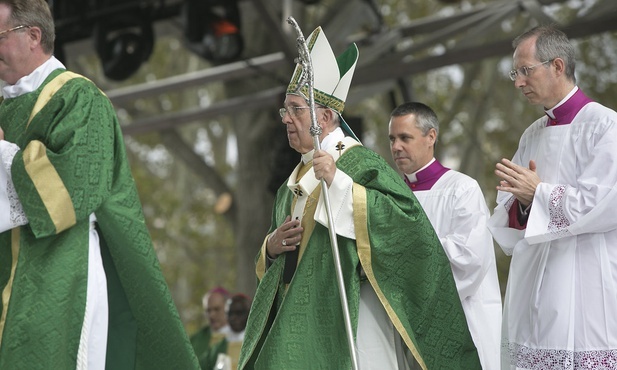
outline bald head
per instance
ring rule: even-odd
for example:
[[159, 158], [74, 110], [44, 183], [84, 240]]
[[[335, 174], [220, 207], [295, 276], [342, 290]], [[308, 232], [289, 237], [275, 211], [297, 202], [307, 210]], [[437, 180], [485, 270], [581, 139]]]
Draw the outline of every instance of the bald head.
[[227, 318], [225, 310], [228, 297], [228, 293], [218, 290], [213, 290], [205, 295], [203, 301], [203, 306], [211, 328], [215, 332], [227, 325]]

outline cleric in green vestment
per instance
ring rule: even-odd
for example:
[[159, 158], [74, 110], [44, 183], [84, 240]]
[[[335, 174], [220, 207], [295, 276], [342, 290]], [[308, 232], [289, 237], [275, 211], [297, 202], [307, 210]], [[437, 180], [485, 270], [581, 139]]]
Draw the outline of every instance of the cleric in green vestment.
[[[447, 257], [428, 219], [409, 188], [383, 158], [361, 145], [341, 115], [358, 57], [358, 48], [353, 44], [336, 59], [322, 29], [318, 27], [307, 39], [314, 71], [315, 122], [321, 127], [319, 151], [314, 148], [308, 103], [309, 95], [302, 64], [298, 64], [288, 87], [284, 107], [279, 110], [290, 144], [301, 156], [301, 161], [276, 194], [271, 224], [257, 257], [256, 271], [259, 282], [250, 312], [240, 359], [239, 369], [350, 369], [352, 365], [328, 228], [329, 219], [333, 220], [355, 345], [360, 369], [452, 369], [477, 370], [481, 368], [476, 349], [469, 333]], [[326, 184], [332, 210], [330, 216], [326, 213], [320, 185], [322, 178]]]
[[0, 78], [3, 82], [0, 107], [0, 288], [2, 292], [0, 310], [0, 370], [9, 369], [199, 369], [197, 361], [163, 276], [146, 226], [136, 188], [128, 163], [120, 127], [111, 102], [90, 80], [66, 70], [63, 64], [53, 56], [54, 24], [48, 4], [43, 0], [0, 0]]
[[[217, 346], [227, 336], [232, 332], [227, 318], [226, 307], [230, 294], [225, 288], [218, 286], [208, 291], [202, 298], [202, 304], [204, 312], [207, 317], [208, 324], [201, 328], [190, 336], [190, 341], [198, 358], [202, 370], [211, 370], [215, 366], [210, 366], [212, 349]], [[216, 361], [216, 355], [213, 360]]]

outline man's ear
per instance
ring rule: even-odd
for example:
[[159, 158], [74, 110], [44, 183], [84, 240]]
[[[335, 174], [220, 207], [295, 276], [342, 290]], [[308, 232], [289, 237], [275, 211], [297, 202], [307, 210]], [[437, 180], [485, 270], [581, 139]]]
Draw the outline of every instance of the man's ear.
[[437, 133], [435, 129], [433, 128], [432, 128], [428, 131], [427, 136], [430, 140], [431, 143], [434, 149], [437, 138]]
[[560, 75], [563, 74], [565, 74], [565, 62], [560, 58], [556, 58], [551, 62], [555, 67], [556, 72]]
[[41, 45], [42, 33], [40, 29], [41, 28], [34, 26], [32, 26], [27, 29], [27, 34], [31, 41], [36, 43], [37, 45]]
[[317, 109], [316, 112], [317, 118], [322, 117], [323, 121], [332, 124], [332, 123], [334, 119], [334, 114], [335, 114], [332, 110], [328, 108], [323, 108], [325, 109]]
[[40, 41], [42, 37], [42, 33], [39, 27], [33, 26], [29, 27], [28, 26], [27, 32], [30, 37], [34, 39], [38, 39]]

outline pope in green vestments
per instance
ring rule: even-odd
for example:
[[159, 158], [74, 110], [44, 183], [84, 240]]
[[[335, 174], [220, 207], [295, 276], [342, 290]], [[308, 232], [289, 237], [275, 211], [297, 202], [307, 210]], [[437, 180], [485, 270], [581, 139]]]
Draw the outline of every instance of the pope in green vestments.
[[[106, 278], [109, 319], [105, 364], [107, 369], [199, 369], [197, 361], [163, 276], [146, 227], [134, 181], [130, 171], [120, 128], [115, 112], [108, 98], [89, 80], [61, 69], [54, 69], [34, 91], [4, 99], [0, 105], [0, 124], [7, 142], [15, 143], [20, 148], [13, 157], [11, 169], [12, 181], [28, 223], [0, 233], [0, 287], [2, 294], [0, 329], [0, 369], [73, 369], [88, 366], [78, 360], [78, 354], [86, 304], [86, 288], [88, 281], [89, 236], [92, 226], [98, 232], [101, 254]], [[53, 57], [46, 63], [59, 63]], [[91, 222], [91, 215], [96, 215], [96, 223]]]
[[[424, 363], [426, 369], [480, 369], [479, 361], [467, 327], [447, 258], [418, 202], [400, 178], [382, 158], [362, 146], [357, 146], [344, 153], [337, 162], [337, 168], [354, 179], [354, 212], [357, 240], [338, 237], [338, 245], [352, 321], [357, 326], [360, 284], [372, 284], [396, 328], [416, 358]], [[258, 274], [260, 280], [249, 318], [243, 350], [245, 368], [267, 369], [278, 368], [301, 369], [349, 369], [351, 366], [328, 232], [322, 225], [316, 224], [312, 234], [302, 236], [308, 240], [290, 285], [284, 284], [282, 278], [285, 256], [277, 258], [267, 270], [263, 248], [258, 257]], [[294, 193], [285, 185], [280, 188], [277, 194], [270, 233], [290, 214]], [[360, 267], [366, 272], [367, 280], [361, 278]]]
[[318, 28], [307, 39], [315, 71], [316, 122], [323, 131], [319, 137], [321, 148], [314, 151], [307, 105], [309, 95], [301, 77], [303, 66], [298, 64], [288, 88], [284, 107], [280, 111], [290, 145], [302, 155], [302, 160], [276, 195], [270, 229], [258, 254], [256, 271], [259, 282], [249, 316], [239, 365], [239, 369], [350, 369], [352, 365], [328, 228], [328, 219], [324, 220], [321, 180], [326, 183], [330, 200], [354, 342], [363, 343], [377, 336], [379, 329], [358, 335], [368, 316], [364, 310], [368, 289], [379, 301], [370, 310], [385, 312], [382, 329], [392, 328], [404, 348], [402, 357], [393, 345], [384, 345], [385, 350], [396, 354], [391, 356], [378, 349], [375, 354], [390, 362], [368, 364], [372, 355], [360, 357], [360, 369], [410, 368], [409, 356], [424, 370], [477, 370], [481, 368], [476, 349], [470, 335], [447, 257], [422, 207], [401, 178], [384, 159], [358, 142], [341, 115], [358, 53], [354, 44], [336, 59], [322, 31]]

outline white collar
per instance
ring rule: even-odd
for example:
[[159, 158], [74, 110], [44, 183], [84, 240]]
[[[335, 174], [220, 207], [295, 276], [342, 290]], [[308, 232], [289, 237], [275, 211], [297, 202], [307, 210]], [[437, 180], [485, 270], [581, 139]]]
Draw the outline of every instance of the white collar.
[[555, 119], [554, 110], [564, 104], [571, 97], [578, 91], [578, 87], [574, 85], [574, 88], [556, 105], [550, 109], [546, 110], [545, 111], [548, 116], [552, 119]]
[[436, 159], [433, 157], [426, 165], [411, 174], [404, 174], [410, 182], [417, 182], [417, 173], [418, 173], [423, 170], [430, 166]]
[[[302, 196], [306, 197], [313, 192], [314, 189], [319, 185], [320, 181], [315, 178], [313, 167], [311, 166], [306, 174], [298, 181], [297, 176], [302, 165], [298, 164], [290, 176], [287, 183], [288, 188], [301, 198]], [[350, 136], [345, 136], [341, 129], [342, 136], [340, 136], [341, 140], [331, 142], [326, 150], [332, 156], [336, 162], [346, 150], [355, 146], [361, 145], [360, 143]], [[303, 154], [303, 163], [305, 156], [309, 153]], [[339, 142], [342, 145], [338, 146]], [[333, 138], [338, 136], [336, 134]], [[312, 160], [312, 154], [310, 158]]]
[[[334, 146], [345, 138], [345, 134], [341, 128], [337, 126], [337, 128], [328, 134], [322, 141], [320, 146], [322, 150], [327, 150]], [[313, 159], [314, 149], [306, 153], [302, 154], [302, 160], [303, 164], [307, 164]]]
[[212, 330], [213, 333], [221, 334], [226, 336], [230, 333], [232, 332], [231, 328], [228, 323], [226, 325], [222, 327], [218, 330]]
[[245, 332], [244, 330], [238, 333], [233, 331], [234, 330], [230, 330], [230, 332], [226, 334], [226, 338], [228, 342], [241, 342], [243, 341], [245, 336]]
[[13, 85], [6, 85], [2, 87], [2, 94], [5, 99], [14, 98], [33, 91], [39, 88], [48, 76], [56, 69], [66, 69], [64, 65], [52, 55], [47, 61], [38, 67], [28, 75], [21, 78]]

